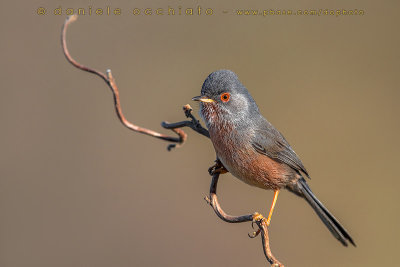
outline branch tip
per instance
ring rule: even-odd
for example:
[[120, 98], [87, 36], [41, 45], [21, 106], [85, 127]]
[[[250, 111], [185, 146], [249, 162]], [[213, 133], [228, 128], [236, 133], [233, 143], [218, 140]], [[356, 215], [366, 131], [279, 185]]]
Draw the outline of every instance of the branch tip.
[[106, 71], [107, 77], [111, 80], [113, 80], [113, 78], [112, 74], [111, 69], [107, 69]]
[[66, 20], [67, 23], [71, 23], [76, 21], [78, 19], [78, 15], [77, 14], [73, 14], [73, 15], [68, 16]]
[[189, 104], [187, 104], [183, 106], [183, 109], [185, 113], [186, 117], [189, 117], [189, 115], [193, 109], [192, 108]]

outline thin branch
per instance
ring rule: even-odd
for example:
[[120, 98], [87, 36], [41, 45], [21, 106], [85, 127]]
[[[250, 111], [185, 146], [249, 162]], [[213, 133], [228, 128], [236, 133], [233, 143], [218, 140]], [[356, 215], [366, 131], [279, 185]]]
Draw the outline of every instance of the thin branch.
[[161, 126], [167, 129], [175, 129], [185, 127], [189, 127], [191, 128], [198, 133], [206, 137], [210, 138], [210, 136], [208, 130], [203, 127], [202, 126], [199, 121], [192, 114], [192, 109], [190, 105], [186, 104], [183, 108], [186, 117], [191, 119], [191, 121], [183, 121], [174, 123], [162, 122]]
[[[125, 117], [122, 111], [120, 102], [119, 91], [116, 84], [115, 80], [112, 75], [111, 70], [107, 70], [106, 74], [99, 71], [83, 65], [77, 62], [70, 54], [67, 48], [66, 41], [66, 34], [68, 26], [77, 19], [77, 15], [73, 15], [66, 18], [62, 30], [61, 40], [62, 46], [63, 51], [66, 58], [71, 64], [77, 68], [87, 72], [92, 73], [98, 76], [104, 80], [111, 90], [113, 94], [115, 110], [119, 119], [124, 126], [133, 131], [148, 135], [169, 142], [178, 143], [178, 145], [182, 145], [186, 141], [187, 137], [186, 133], [182, 130], [178, 128], [171, 128], [179, 137], [173, 137], [162, 134], [155, 131], [138, 126], [128, 121]], [[176, 146], [176, 144], [172, 144], [168, 146], [168, 150]]]
[[264, 253], [267, 259], [271, 264], [273, 266], [283, 266], [273, 255], [270, 248], [269, 241], [268, 228], [266, 223], [266, 219], [260, 214], [256, 212], [252, 214], [237, 216], [228, 215], [228, 214], [224, 212], [219, 203], [216, 192], [217, 190], [217, 185], [219, 178], [220, 173], [214, 173], [212, 177], [210, 188], [210, 192], [209, 196], [204, 199], [210, 204], [219, 218], [226, 222], [231, 223], [236, 223], [249, 222], [256, 223], [259, 228], [258, 231], [254, 232], [252, 237], [256, 237], [260, 232], [261, 234], [263, 249]]
[[[137, 132], [178, 144], [169, 144], [168, 150], [180, 145], [186, 141], [187, 136], [181, 128], [185, 127], [189, 127], [198, 133], [206, 137], [210, 138], [209, 132], [199, 122], [192, 113], [192, 108], [188, 104], [183, 107], [185, 116], [191, 120], [172, 123], [162, 122], [162, 127], [173, 131], [180, 137], [173, 137], [161, 134], [157, 132], [135, 125], [127, 120], [123, 114], [121, 108], [118, 88], [112, 75], [111, 70], [107, 70], [106, 74], [83, 65], [74, 60], [70, 55], [66, 43], [66, 32], [69, 24], [76, 20], [78, 16], [74, 15], [67, 18], [63, 26], [61, 39], [63, 51], [66, 58], [72, 65], [79, 69], [95, 74], [104, 80], [111, 90], [113, 94], [116, 113], [122, 124], [131, 130]], [[209, 172], [212, 176], [209, 196], [205, 198], [206, 200], [214, 210], [218, 217], [224, 221], [230, 223], [252, 222], [252, 226], [257, 225], [258, 229], [249, 236], [253, 238], [261, 234], [264, 254], [269, 262], [274, 266], [283, 266], [271, 253], [269, 242], [268, 227], [266, 223], [266, 219], [260, 214], [256, 212], [252, 214], [237, 216], [228, 215], [221, 207], [216, 194], [219, 175], [228, 172], [217, 158], [215, 165], [209, 168]]]

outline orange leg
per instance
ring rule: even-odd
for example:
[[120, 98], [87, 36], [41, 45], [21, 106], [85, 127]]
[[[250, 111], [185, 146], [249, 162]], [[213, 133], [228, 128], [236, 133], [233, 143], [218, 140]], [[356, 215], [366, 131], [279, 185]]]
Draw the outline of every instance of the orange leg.
[[273, 200], [269, 213], [267, 220], [267, 226], [271, 225], [270, 224], [271, 219], [277, 199], [279, 192], [279, 190], [275, 190], [274, 192], [274, 196]]

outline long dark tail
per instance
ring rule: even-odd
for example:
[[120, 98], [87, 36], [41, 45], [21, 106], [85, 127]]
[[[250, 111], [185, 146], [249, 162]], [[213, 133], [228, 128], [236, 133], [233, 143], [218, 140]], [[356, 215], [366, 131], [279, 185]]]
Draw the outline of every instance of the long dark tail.
[[356, 246], [353, 240], [346, 230], [339, 222], [324, 206], [315, 196], [306, 182], [304, 178], [300, 178], [295, 186], [298, 188], [287, 188], [291, 191], [299, 195], [301, 194], [307, 201], [312, 207], [317, 214], [330, 231], [344, 246], [348, 246], [348, 241], [354, 246]]

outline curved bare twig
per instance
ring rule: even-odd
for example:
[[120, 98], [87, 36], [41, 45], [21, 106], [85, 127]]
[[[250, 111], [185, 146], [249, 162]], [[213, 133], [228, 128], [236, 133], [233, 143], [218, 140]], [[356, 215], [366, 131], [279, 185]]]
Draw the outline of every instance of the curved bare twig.
[[[72, 65], [79, 69], [95, 74], [105, 81], [113, 93], [115, 109], [118, 117], [124, 126], [133, 131], [151, 136], [180, 145], [186, 141], [187, 136], [185, 132], [179, 128], [185, 127], [189, 127], [198, 133], [206, 137], [210, 138], [209, 133], [192, 114], [192, 109], [189, 105], [185, 105], [183, 109], [186, 117], [192, 120], [178, 122], [174, 123], [162, 122], [162, 127], [173, 131], [180, 137], [173, 137], [161, 134], [157, 132], [135, 125], [127, 120], [123, 114], [120, 103], [119, 92], [114, 79], [111, 73], [111, 70], [107, 70], [106, 74], [83, 65], [74, 60], [70, 55], [66, 43], [66, 32], [69, 24], [76, 20], [78, 16], [74, 15], [67, 18], [63, 26], [61, 39], [63, 51], [66, 58]], [[210, 187], [210, 192], [209, 196], [205, 198], [214, 210], [218, 217], [228, 223], [233, 223], [252, 222], [252, 226], [255, 224], [259, 227], [250, 237], [254, 238], [261, 233], [264, 254], [269, 262], [274, 266], [283, 266], [271, 253], [269, 242], [268, 229], [265, 218], [260, 214], [256, 212], [252, 214], [237, 216], [227, 215], [220, 206], [216, 193], [218, 180], [220, 174], [228, 172], [217, 158], [216, 164], [209, 169], [212, 179]], [[170, 144], [168, 147], [169, 150], [178, 145], [176, 144]]]
[[[122, 111], [120, 102], [119, 91], [116, 84], [115, 80], [112, 75], [111, 70], [107, 70], [106, 74], [91, 68], [83, 65], [74, 60], [70, 54], [67, 48], [66, 41], [66, 34], [68, 26], [78, 18], [75, 14], [71, 16], [67, 17], [63, 25], [61, 39], [62, 46], [64, 54], [66, 58], [71, 64], [77, 68], [87, 72], [92, 73], [98, 76], [104, 80], [111, 90], [113, 94], [115, 110], [119, 119], [124, 126], [133, 131], [148, 135], [166, 141], [176, 143], [179, 145], [181, 145], [186, 141], [187, 137], [186, 133], [182, 130], [178, 128], [171, 128], [179, 137], [173, 137], [162, 134], [149, 129], [144, 128], [136, 125], [128, 121], [125, 117]], [[167, 149], [169, 150], [178, 145], [175, 144], [170, 144]]]
[[230, 223], [255, 222], [259, 228], [259, 231], [255, 232], [254, 237], [260, 233], [262, 233], [261, 238], [262, 238], [263, 250], [266, 257], [272, 266], [285, 266], [277, 260], [273, 255], [270, 248], [269, 241], [268, 228], [266, 223], [266, 219], [260, 214], [256, 212], [252, 214], [236, 216], [229, 215], [223, 211], [218, 201], [217, 194], [216, 194], [218, 179], [219, 181], [219, 173], [214, 173], [212, 177], [210, 188], [210, 193], [209, 197], [205, 197], [205, 199], [212, 207], [219, 218], [226, 222]]

